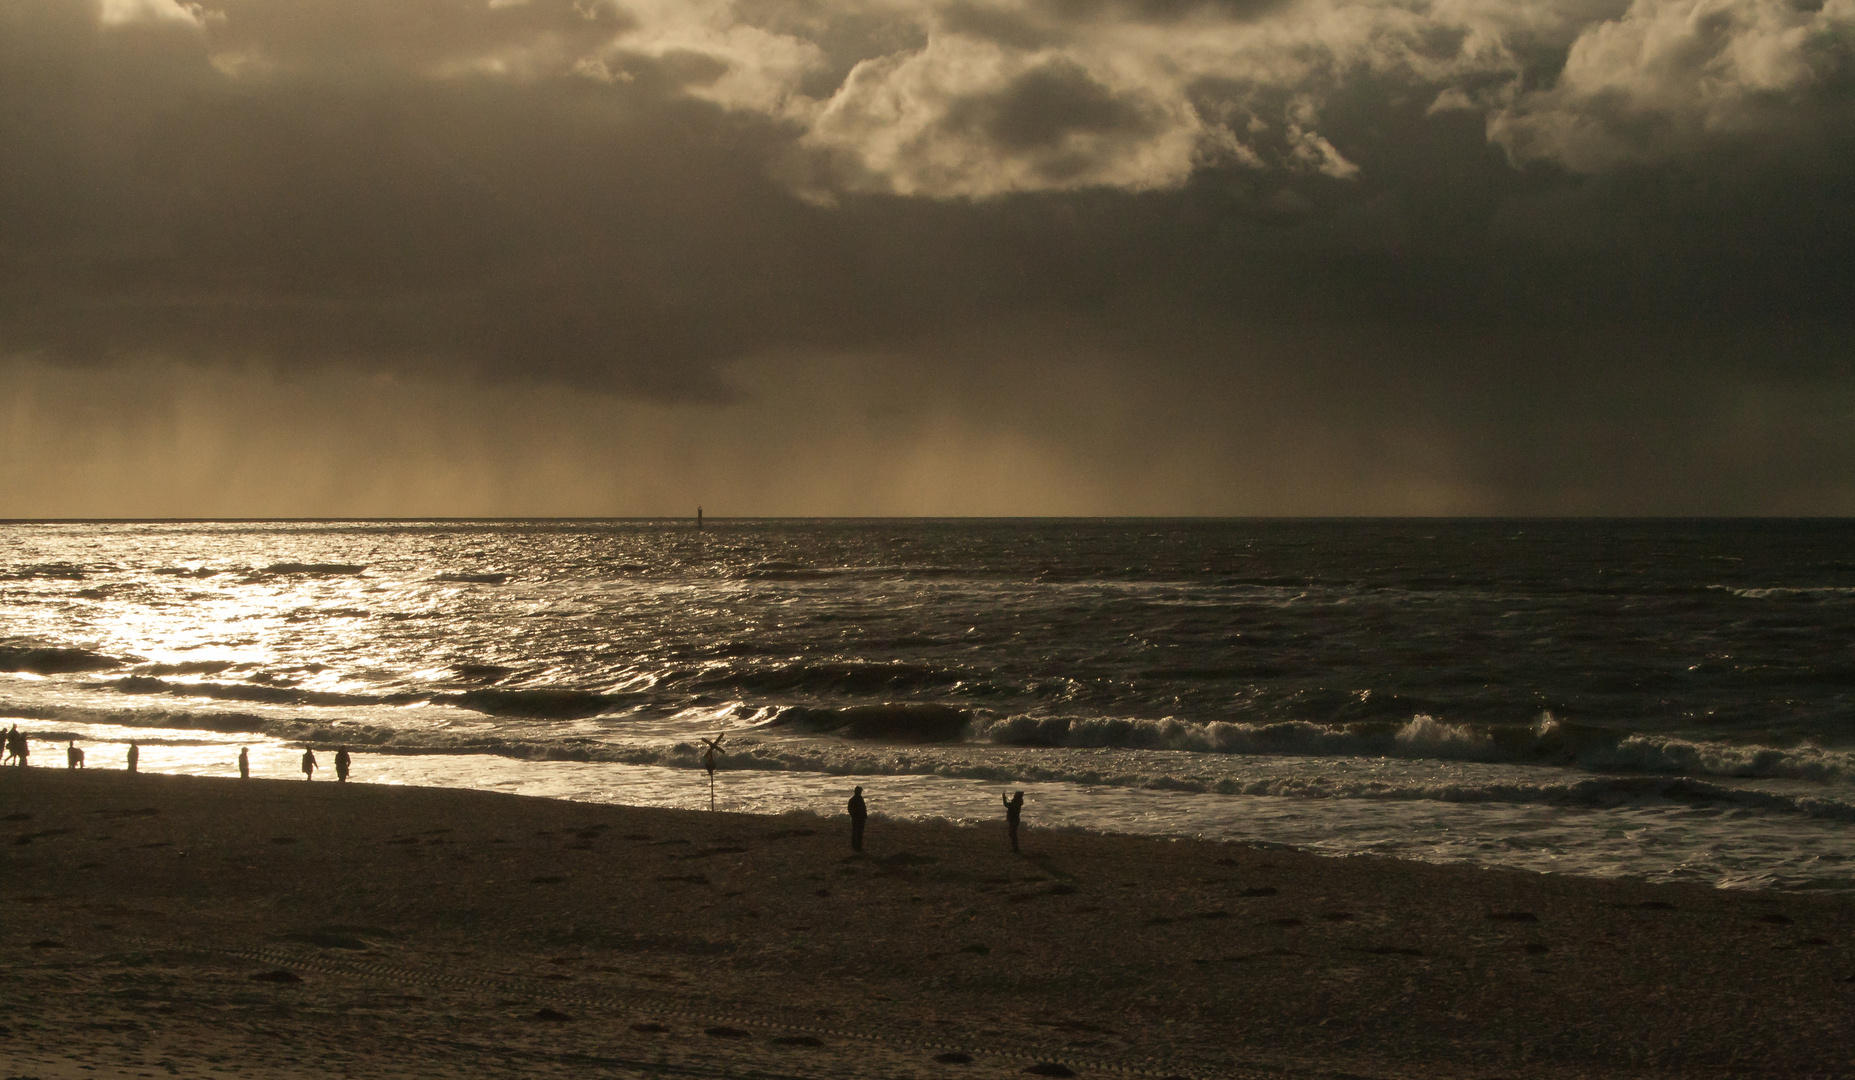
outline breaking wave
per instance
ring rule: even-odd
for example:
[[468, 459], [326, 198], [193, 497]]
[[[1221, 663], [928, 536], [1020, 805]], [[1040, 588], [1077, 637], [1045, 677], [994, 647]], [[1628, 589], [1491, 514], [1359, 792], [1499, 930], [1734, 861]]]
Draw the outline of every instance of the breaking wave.
[[909, 743], [946, 743], [962, 741], [973, 718], [968, 710], [941, 704], [923, 703], [854, 706], [841, 708], [792, 707], [780, 711], [771, 726], [793, 728], [809, 732], [833, 734], [844, 738]]
[[112, 669], [123, 666], [130, 661], [79, 648], [0, 645], [0, 671], [28, 673], [41, 675], [72, 674]]
[[1855, 778], [1855, 754], [1805, 743], [1783, 748], [1668, 738], [1565, 723], [1549, 717], [1529, 725], [1454, 725], [1423, 714], [1402, 723], [1367, 722], [1338, 726], [1301, 721], [1266, 724], [1234, 722], [1190, 723], [1172, 719], [1150, 720], [1097, 717], [1056, 717], [1019, 714], [1000, 718], [974, 717], [972, 738], [994, 744], [1039, 747], [1175, 750], [1200, 753], [1334, 757], [1374, 757], [1571, 767], [1586, 771], [1723, 777], [1839, 781]]

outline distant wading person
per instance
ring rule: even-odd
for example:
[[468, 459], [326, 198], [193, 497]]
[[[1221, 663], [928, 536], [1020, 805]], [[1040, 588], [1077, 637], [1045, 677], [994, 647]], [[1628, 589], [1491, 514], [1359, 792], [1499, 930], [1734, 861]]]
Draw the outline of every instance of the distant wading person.
[[312, 749], [305, 749], [301, 762], [301, 768], [306, 780], [313, 780], [313, 773], [317, 767], [317, 761]]
[[67, 748], [67, 769], [83, 769], [85, 754], [83, 750], [75, 747], [74, 740], [69, 740]]
[[1014, 853], [1019, 853], [1019, 832], [1020, 822], [1024, 801], [1024, 795], [1023, 791], [1017, 791], [1009, 798], [1001, 797], [1007, 816], [1008, 830], [1011, 849]]
[[249, 779], [249, 759], [248, 748], [242, 746], [238, 758], [238, 768], [241, 779]]
[[351, 757], [348, 748], [344, 746], [339, 749], [335, 757], [335, 766], [339, 782], [346, 782], [350, 773]]
[[128, 747], [127, 756], [127, 771], [132, 774], [137, 773], [138, 769], [140, 752], [138, 743], [132, 740]]
[[851, 848], [860, 853], [863, 849], [863, 838], [868, 809], [862, 796], [862, 788], [858, 785], [848, 801], [848, 809], [851, 821]]

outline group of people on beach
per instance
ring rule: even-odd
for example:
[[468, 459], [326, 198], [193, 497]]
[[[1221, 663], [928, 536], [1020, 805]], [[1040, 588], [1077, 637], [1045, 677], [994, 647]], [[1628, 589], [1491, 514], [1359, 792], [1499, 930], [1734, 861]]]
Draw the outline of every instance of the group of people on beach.
[[[334, 762], [338, 781], [345, 783], [349, 777], [352, 761], [350, 750], [345, 746], [341, 746], [335, 755]], [[306, 747], [299, 764], [306, 780], [312, 780], [314, 772], [319, 768], [313, 749]], [[241, 776], [246, 775], [246, 764], [245, 753], [241, 748]]]
[[[856, 785], [847, 805], [851, 826], [851, 846], [853, 851], [861, 853], [868, 814], [867, 804], [863, 797], [863, 788]], [[1020, 789], [1008, 797], [1000, 795], [1006, 814], [1010, 846], [1013, 853], [1020, 853], [1019, 832], [1024, 801], [1024, 792]]]
[[[24, 767], [29, 765], [30, 746], [26, 733], [22, 732], [16, 723], [4, 735], [4, 763]], [[346, 783], [352, 768], [352, 754], [346, 745], [337, 750], [334, 761], [338, 781]], [[66, 750], [67, 768], [75, 770], [87, 767], [85, 749], [77, 747], [73, 739], [68, 741]], [[140, 749], [138, 741], [131, 740], [126, 750], [126, 771], [133, 774], [139, 771]], [[306, 748], [301, 759], [301, 767], [306, 780], [312, 779], [318, 765], [313, 749]], [[250, 759], [248, 747], [241, 747], [237, 760], [240, 779], [250, 778]]]
[[[851, 848], [857, 852], [862, 852], [868, 811], [861, 786], [856, 786], [848, 802], [848, 810], [851, 822]], [[1019, 832], [1025, 793], [1020, 790], [1007, 797], [1001, 796], [1006, 815], [1011, 851], [1019, 853]], [[27, 766], [30, 750], [26, 736], [15, 723], [5, 734], [5, 763]], [[349, 779], [352, 763], [350, 748], [343, 746], [336, 751], [334, 763], [338, 781], [345, 783]], [[319, 766], [313, 748], [305, 748], [299, 763], [305, 780], [312, 780]], [[85, 767], [85, 752], [71, 740], [67, 747], [67, 768], [76, 769]], [[140, 751], [137, 741], [130, 741], [126, 758], [127, 772], [138, 772]], [[241, 747], [237, 761], [240, 779], [248, 779], [250, 775], [249, 747]], [[711, 756], [709, 767], [712, 778], [713, 762]]]

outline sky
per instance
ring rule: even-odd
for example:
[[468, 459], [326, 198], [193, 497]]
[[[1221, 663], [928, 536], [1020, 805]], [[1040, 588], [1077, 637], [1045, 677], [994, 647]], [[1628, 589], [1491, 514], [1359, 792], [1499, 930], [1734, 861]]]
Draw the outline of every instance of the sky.
[[0, 517], [640, 516], [907, 515], [1853, 514], [1855, 492], [1855, 0], [199, 0], [6, 0], [0, 7]]

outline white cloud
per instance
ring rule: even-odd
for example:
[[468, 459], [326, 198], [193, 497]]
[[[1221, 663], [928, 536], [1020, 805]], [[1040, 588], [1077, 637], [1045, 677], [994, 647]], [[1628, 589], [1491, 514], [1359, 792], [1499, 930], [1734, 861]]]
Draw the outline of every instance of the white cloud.
[[1851, 117], [1848, 101], [1836, 102], [1826, 86], [1831, 75], [1849, 63], [1855, 38], [1855, 0], [1831, 0], [1816, 11], [1784, 0], [1636, 0], [1620, 18], [1593, 23], [1578, 37], [1553, 88], [1523, 96], [1491, 117], [1489, 134], [1517, 159], [1550, 159], [1582, 172], [1679, 155], [1708, 140], [1807, 123], [1821, 110], [1829, 109], [1831, 122], [1846, 124]]
[[204, 25], [205, 16], [200, 5], [169, 0], [101, 0], [100, 21], [104, 27], [118, 27], [140, 23], [178, 23], [196, 26]]
[[[205, 27], [219, 72], [230, 79], [384, 65], [414, 78], [537, 80], [572, 75], [651, 86], [773, 120], [793, 135], [788, 181], [817, 202], [851, 191], [949, 200], [1097, 188], [1138, 192], [1176, 188], [1211, 163], [1359, 178], [1358, 153], [1322, 122], [1331, 102], [1364, 79], [1429, 104], [1429, 112], [1476, 111], [1488, 115], [1488, 136], [1518, 163], [1547, 159], [1586, 172], [1688, 154], [1709, 140], [1744, 136], [1851, 117], [1845, 91], [1855, 33], [1854, 0], [1601, 0], [1231, 0], [1175, 8], [1114, 0], [1068, 5], [1045, 0], [335, 0], [313, 12], [281, 0], [221, 0], [229, 19], [174, 0], [100, 0], [104, 26], [164, 21]], [[1561, 72], [1540, 68], [1565, 55]]]

